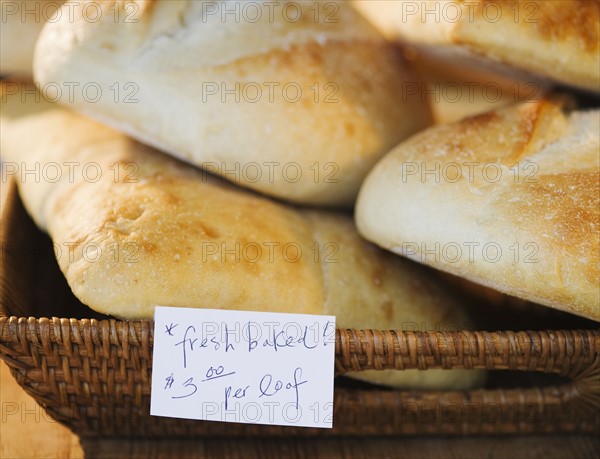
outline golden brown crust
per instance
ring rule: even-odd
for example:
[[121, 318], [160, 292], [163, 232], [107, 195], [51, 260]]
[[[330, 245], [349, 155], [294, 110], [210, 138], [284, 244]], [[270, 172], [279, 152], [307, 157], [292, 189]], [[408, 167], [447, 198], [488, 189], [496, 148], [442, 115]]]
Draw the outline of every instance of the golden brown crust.
[[[518, 105], [454, 124], [429, 129], [401, 145], [380, 162], [369, 176], [360, 194], [356, 216], [359, 229], [364, 236], [384, 247], [429, 265], [506, 293], [600, 321], [599, 273], [600, 261], [599, 241], [600, 215], [598, 203], [600, 192], [599, 137], [600, 111], [566, 112], [559, 101], [543, 100], [538, 102]], [[426, 175], [418, 173], [406, 175], [407, 167], [424, 171], [448, 171]], [[413, 202], [421, 203], [418, 211], [410, 207]], [[456, 164], [463, 174], [456, 180]], [[457, 246], [463, 251], [457, 258], [455, 251]], [[492, 252], [483, 252], [484, 247], [493, 248]]]
[[448, 2], [429, 0], [415, 3], [416, 14], [408, 14], [401, 2], [361, 0], [356, 2], [365, 13], [390, 36], [418, 45], [447, 59], [462, 59], [467, 62], [513, 75], [521, 79], [548, 79], [600, 92], [600, 3], [596, 0], [554, 0], [550, 1], [508, 0], [485, 0], [473, 2], [461, 1]]
[[[520, 23], [532, 30], [542, 39], [551, 45], [556, 41], [577, 40], [587, 52], [593, 52], [598, 49], [600, 38], [600, 2], [596, 0], [553, 0], [549, 1], [541, 0], [536, 1], [528, 0], [524, 1], [512, 0], [482, 0], [470, 3], [474, 15], [478, 20], [492, 22], [491, 17], [495, 21], [497, 16], [508, 16], [515, 22]], [[494, 11], [486, 16], [485, 11], [488, 9]], [[459, 0], [459, 3], [465, 3], [465, 0]], [[458, 35], [455, 40], [461, 41]], [[491, 5], [498, 8], [492, 10]]]
[[[155, 305], [253, 310], [336, 315], [339, 328], [403, 329], [415, 323], [422, 329], [464, 328], [468, 321], [456, 298], [439, 285], [430, 271], [372, 246], [358, 235], [349, 215], [293, 208], [229, 185], [93, 122], [63, 110], [51, 109], [37, 115], [10, 117], [9, 104], [3, 105], [0, 123], [3, 160], [24, 162], [30, 170], [34, 163], [96, 163], [104, 174], [95, 183], [78, 174], [72, 182], [65, 170], [57, 183], [24, 180], [18, 185], [26, 207], [62, 251], [58, 262], [75, 295], [85, 304], [103, 313], [131, 319], [152, 319]], [[396, 386], [428, 388], [451, 387], [461, 389], [471, 386], [481, 379], [481, 372], [420, 371], [366, 375], [368, 380]], [[115, 178], [114, 169], [124, 172], [129, 165], [135, 165], [133, 178], [124, 173]]]
[[587, 52], [597, 52], [600, 42], [599, 31], [600, 17], [600, 2], [596, 0], [571, 0], [567, 1], [538, 1], [533, 4], [538, 8], [535, 16], [538, 33], [550, 44], [555, 41], [568, 39], [573, 37], [580, 41]]
[[[480, 54], [534, 73], [548, 76], [566, 83], [580, 86], [596, 91], [600, 91], [600, 58], [598, 53], [600, 21], [599, 9], [600, 5], [597, 1], [578, 0], [528, 1], [512, 2], [504, 0], [487, 0], [476, 4], [474, 20], [463, 19], [452, 32], [452, 41], [458, 45], [465, 45]], [[485, 13], [490, 4], [497, 5], [500, 17], [499, 21], [493, 20]]]
[[[77, 110], [124, 132], [139, 140], [242, 185], [274, 197], [305, 204], [352, 207], [362, 180], [377, 160], [402, 140], [431, 123], [429, 108], [420, 95], [406, 95], [405, 84], [415, 79], [389, 43], [364, 19], [343, 2], [296, 2], [304, 20], [296, 23], [282, 18], [280, 3], [272, 21], [266, 12], [256, 24], [231, 15], [224, 21], [221, 14], [209, 15], [202, 11], [202, 1], [154, 1], [154, 13], [140, 18], [136, 24], [115, 24], [107, 18], [97, 24], [59, 22], [48, 26], [38, 43], [36, 77], [41, 83], [96, 82], [103, 88], [105, 97], [91, 103], [80, 97], [74, 100], [60, 99]], [[136, 103], [116, 102], [108, 87], [137, 87]], [[251, 163], [260, 164], [262, 173], [258, 180], [227, 172]], [[288, 179], [280, 170], [297, 164], [301, 173], [298, 181]], [[278, 163], [279, 172], [273, 176], [265, 164]], [[328, 19], [332, 5], [338, 8], [334, 18]], [[317, 4], [321, 20], [314, 21]]]
[[600, 226], [600, 211], [598, 189], [600, 174], [598, 170], [590, 170], [541, 175], [535, 184], [517, 184], [513, 189], [501, 196], [500, 200], [505, 203], [510, 202], [511, 196], [518, 195], [520, 200], [509, 205], [507, 211], [514, 212], [522, 220], [527, 220], [529, 224], [540, 232], [557, 253], [561, 253], [562, 257], [557, 257], [555, 265], [547, 267], [554, 271], [559, 282], [563, 284], [569, 282], [564, 273], [562, 264], [565, 259], [575, 259], [586, 260], [581, 266], [581, 272], [589, 285], [600, 285], [600, 272], [598, 268], [600, 257], [598, 244], [596, 243]]

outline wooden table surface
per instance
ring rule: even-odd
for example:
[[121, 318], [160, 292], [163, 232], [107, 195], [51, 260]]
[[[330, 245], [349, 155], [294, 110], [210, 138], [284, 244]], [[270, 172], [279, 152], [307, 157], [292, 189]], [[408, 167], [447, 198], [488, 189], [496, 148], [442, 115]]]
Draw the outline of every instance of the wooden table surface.
[[0, 459], [64, 458], [104, 458], [117, 459], [150, 458], [217, 458], [221, 457], [247, 459], [254, 458], [363, 458], [367, 457], [453, 459], [463, 458], [558, 459], [595, 459], [600, 457], [600, 440], [591, 437], [577, 436], [542, 436], [467, 438], [376, 438], [366, 439], [356, 438], [314, 439], [198, 439], [187, 441], [111, 439], [93, 440], [80, 439], [66, 428], [53, 420], [23, 390], [12, 377], [3, 361], [0, 365], [0, 400], [1, 408], [0, 431]]

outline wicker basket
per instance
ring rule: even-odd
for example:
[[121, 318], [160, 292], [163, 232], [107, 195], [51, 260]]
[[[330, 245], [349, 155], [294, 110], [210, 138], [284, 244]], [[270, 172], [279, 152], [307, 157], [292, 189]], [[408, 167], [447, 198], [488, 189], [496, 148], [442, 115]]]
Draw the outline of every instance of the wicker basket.
[[392, 390], [346, 381], [342, 378], [336, 380], [333, 430], [232, 424], [153, 417], [149, 415], [153, 335], [153, 322], [104, 320], [73, 297], [54, 259], [50, 240], [36, 228], [23, 209], [14, 184], [3, 185], [6, 200], [3, 210], [1, 234], [2, 252], [0, 307], [0, 356], [9, 366], [18, 383], [46, 409], [50, 415], [82, 436], [136, 436], [263, 435], [353, 435], [542, 433], [565, 432], [594, 432], [600, 429], [600, 333], [595, 323], [564, 315], [559, 317], [560, 328], [574, 324], [580, 329], [548, 331], [413, 332], [366, 330], [337, 330], [335, 371], [340, 375], [351, 370], [395, 368], [398, 372], [407, 369], [453, 368], [506, 370], [492, 373], [486, 388], [464, 392], [425, 392]]

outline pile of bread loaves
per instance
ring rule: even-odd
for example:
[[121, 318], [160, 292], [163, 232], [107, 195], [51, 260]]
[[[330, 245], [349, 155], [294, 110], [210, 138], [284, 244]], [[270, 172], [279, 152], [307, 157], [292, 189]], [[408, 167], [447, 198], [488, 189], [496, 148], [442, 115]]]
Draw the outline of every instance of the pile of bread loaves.
[[[408, 323], [423, 329], [470, 327], [463, 298], [443, 280], [440, 270], [506, 294], [600, 321], [600, 111], [593, 106], [600, 88], [600, 4], [596, 1], [461, 2], [356, 1], [262, 2], [171, 0], [69, 1], [49, 16], [34, 48], [33, 77], [45, 100], [13, 77], [28, 73], [26, 30], [38, 33], [12, 14], [3, 26], [2, 71], [1, 152], [5, 170], [14, 173], [26, 208], [39, 227], [48, 232], [57, 246], [71, 248], [70, 256], [56, 257], [70, 287], [83, 303], [100, 312], [124, 319], [152, 319], [154, 305], [272, 311], [336, 315], [339, 328], [406, 329]], [[434, 124], [429, 93], [409, 58], [419, 55], [439, 60], [482, 63], [515, 82], [543, 88], [527, 100], [502, 106], [477, 105], [478, 114], [450, 123]], [[479, 371], [429, 371], [365, 372], [354, 376], [391, 386], [464, 389], [482, 382]], [[40, 181], [20, 171], [44, 170]], [[546, 92], [555, 82], [563, 86], [561, 93]], [[584, 109], [577, 105], [586, 98], [593, 102]]]

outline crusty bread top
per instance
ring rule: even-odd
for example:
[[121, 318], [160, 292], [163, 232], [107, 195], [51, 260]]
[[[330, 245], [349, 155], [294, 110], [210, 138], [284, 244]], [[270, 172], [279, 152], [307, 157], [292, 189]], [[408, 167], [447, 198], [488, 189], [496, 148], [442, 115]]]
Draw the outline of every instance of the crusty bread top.
[[493, 0], [483, 0], [472, 2], [461, 0], [428, 0], [419, 2], [356, 0], [354, 4], [389, 36], [427, 47], [449, 57], [463, 57], [467, 54], [472, 62], [509, 72], [510, 67], [517, 69], [516, 76], [525, 76], [519, 70], [598, 92], [600, 92], [600, 2], [596, 0], [509, 1]]
[[[406, 95], [405, 84], [416, 80], [394, 48], [364, 18], [343, 2], [275, 2], [276, 14], [268, 14], [270, 2], [257, 2], [263, 13], [258, 23], [234, 15], [206, 14], [206, 5], [228, 9], [243, 8], [248, 2], [154, 1], [152, 8], [140, 9], [134, 22], [114, 23], [113, 2], [103, 3], [107, 10], [99, 22], [63, 20], [46, 26], [38, 42], [35, 63], [36, 79], [41, 85], [79, 83], [76, 98], [61, 97], [60, 102], [150, 145], [235, 182], [272, 196], [304, 204], [352, 207], [364, 176], [379, 158], [404, 139], [431, 123], [429, 109], [420, 95]], [[79, 94], [86, 84], [97, 84], [103, 96], [91, 103]], [[261, 173], [256, 180], [241, 173], [228, 173], [258, 163]], [[295, 22], [285, 18], [299, 7], [303, 20]], [[84, 1], [75, 7], [77, 18], [86, 10]], [[268, 164], [276, 164], [278, 173], [270, 174]], [[287, 175], [282, 171], [289, 166], [297, 173]]]
[[[599, 204], [600, 182], [600, 110], [568, 112], [559, 101], [544, 100], [516, 106], [470, 118], [458, 123], [431, 128], [402, 144], [379, 163], [367, 179], [360, 194], [356, 216], [359, 229], [364, 236], [382, 246], [438, 268], [513, 295], [595, 319], [600, 321], [600, 262], [599, 247], [600, 211]], [[456, 261], [454, 254], [445, 256], [434, 246], [447, 247], [457, 243], [466, 251], [466, 243], [498, 244], [503, 251], [502, 259], [485, 260], [477, 249], [473, 261], [465, 253]], [[448, 173], [423, 175], [422, 171], [444, 170]], [[492, 164], [490, 175], [484, 175], [483, 169]], [[412, 175], [407, 170], [418, 167], [418, 173]], [[473, 164], [473, 174], [469, 172], [469, 164]]]
[[[269, 243], [295, 242], [306, 251], [313, 241], [307, 223], [291, 209], [226, 186], [189, 168], [131, 140], [114, 131], [71, 113], [51, 109], [28, 120], [3, 125], [2, 152], [10, 160], [15, 160], [15, 150], [26, 154], [21, 159], [31, 170], [36, 162], [42, 165], [53, 162], [63, 167], [60, 182], [26, 180], [19, 185], [26, 207], [40, 225], [47, 230], [62, 252], [58, 262], [74, 293], [83, 303], [100, 312], [126, 318], [152, 318], [155, 304], [167, 305], [242, 308], [253, 310], [295, 310], [302, 313], [318, 313], [324, 302], [320, 265], [306, 257], [298, 263], [286, 263], [281, 254], [271, 262], [265, 258]], [[101, 177], [96, 183], [87, 179], [80, 173], [69, 179], [66, 162], [80, 163], [79, 171], [87, 164], [100, 165]], [[256, 244], [265, 252], [261, 263], [250, 263]], [[100, 247], [101, 258], [95, 262], [96, 252], [88, 257], [82, 251], [87, 247]], [[240, 256], [236, 243], [249, 247], [247, 257]], [[121, 175], [115, 181], [115, 163]], [[227, 256], [220, 244], [232, 252]], [[65, 135], [66, 126], [73, 132]], [[287, 288], [273, 288], [283, 284]]]
[[[70, 163], [79, 165], [72, 179], [64, 166], [60, 181], [38, 180], [18, 175], [20, 192], [27, 208], [37, 221], [52, 237], [59, 264], [72, 290], [83, 303], [103, 313], [130, 319], [152, 319], [155, 305], [323, 314], [336, 315], [338, 328], [453, 330], [468, 327], [468, 320], [457, 298], [441, 285], [429, 269], [381, 250], [359, 237], [349, 215], [289, 207], [223, 182], [80, 116], [52, 106], [40, 113], [27, 114], [27, 107], [10, 104], [15, 96], [2, 106], [0, 121], [2, 158], [31, 170], [55, 163], [60, 167]], [[481, 380], [481, 371], [391, 371], [360, 375], [371, 381], [402, 387], [466, 389]], [[96, 182], [94, 173], [86, 179], [81, 172], [85, 165], [95, 163], [103, 173]]]
[[[459, 322], [465, 318], [457, 306], [420, 266], [384, 252], [359, 237], [348, 215], [321, 211], [296, 209], [237, 188], [144, 146], [111, 129], [48, 103], [22, 104], [18, 95], [4, 97], [0, 125], [4, 134], [0, 140], [4, 159], [30, 169], [54, 162], [64, 169], [59, 181], [37, 180], [17, 174], [24, 203], [40, 227], [48, 231], [58, 245], [76, 242], [75, 258], [64, 256], [58, 260], [73, 290], [86, 304], [103, 312], [131, 318], [152, 317], [152, 306], [161, 302], [189, 306], [265, 308], [340, 315], [341, 325], [384, 328], [412, 321], [412, 313], [441, 322]], [[96, 263], [87, 263], [79, 249], [89, 243], [97, 243], [106, 248], [115, 242], [122, 250], [127, 243], [138, 252], [130, 257], [140, 262], [125, 264], [121, 256], [114, 262], [114, 250], [105, 251], [107, 256]], [[99, 165], [102, 174], [98, 181], [86, 179], [81, 172], [85, 164]], [[301, 248], [303, 254], [298, 261], [293, 246], [286, 255], [280, 249], [287, 243]], [[78, 163], [77, 173], [70, 175], [65, 164]], [[256, 254], [256, 244], [264, 253], [256, 263], [249, 262]], [[248, 251], [235, 250], [236, 243]], [[115, 177], [115, 163], [121, 173]], [[218, 253], [208, 254], [216, 245]], [[231, 252], [221, 251], [221, 243]], [[71, 135], [64, 135], [66, 125]]]
[[[355, 12], [334, 2], [318, 2], [307, 4], [285, 1], [274, 4], [262, 1], [254, 2], [257, 7], [247, 11], [244, 2], [219, 1], [215, 2], [203, 2], [192, 0], [147, 0], [124, 1], [102, 0], [96, 3], [102, 12], [98, 20], [87, 19], [86, 12], [97, 8], [86, 8], [85, 1], [70, 7], [76, 12], [67, 20], [57, 21], [47, 27], [55, 40], [47, 45], [56, 45], [65, 51], [82, 43], [98, 40], [97, 57], [104, 55], [125, 61], [134, 58], [146, 69], [186, 69], [225, 65], [250, 55], [263, 54], [276, 49], [288, 50], [291, 46], [311, 42], [325, 44], [329, 41], [359, 40], [382, 42], [381, 35], [366, 21], [358, 19]], [[40, 52], [37, 56], [40, 73], [44, 70], [44, 61], [58, 58], [55, 53]], [[181, 52], [171, 53], [173, 43], [181, 43]], [[254, 20], [254, 11], [260, 12], [258, 20]], [[189, 49], [192, 42], [195, 49]], [[203, 53], [195, 52], [199, 48]]]

